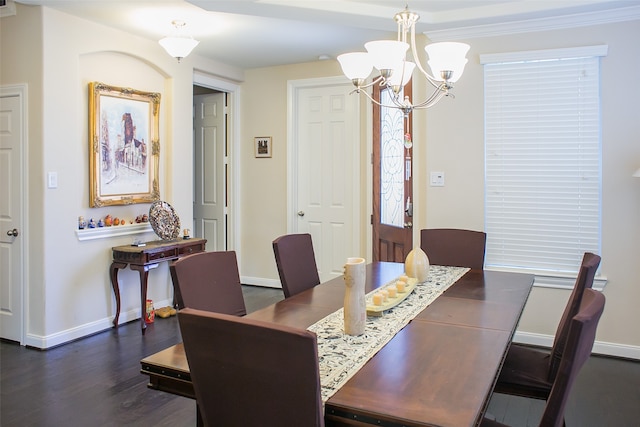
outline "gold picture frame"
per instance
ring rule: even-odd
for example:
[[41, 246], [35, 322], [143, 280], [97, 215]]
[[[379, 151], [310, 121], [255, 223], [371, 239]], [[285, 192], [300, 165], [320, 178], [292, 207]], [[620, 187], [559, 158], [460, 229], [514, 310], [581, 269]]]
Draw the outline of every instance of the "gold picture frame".
[[272, 158], [272, 137], [255, 137], [254, 142], [255, 158]]
[[159, 155], [160, 151], [159, 126], [160, 93], [142, 91], [129, 88], [111, 86], [98, 82], [90, 82], [89, 87], [89, 143], [90, 207], [97, 207], [113, 205], [126, 205], [140, 203], [151, 203], [160, 199], [159, 182]]

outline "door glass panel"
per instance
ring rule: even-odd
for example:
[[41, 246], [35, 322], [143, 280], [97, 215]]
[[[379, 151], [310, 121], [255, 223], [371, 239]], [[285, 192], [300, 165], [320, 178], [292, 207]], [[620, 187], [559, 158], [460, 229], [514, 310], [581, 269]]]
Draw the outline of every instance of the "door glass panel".
[[[380, 131], [380, 197], [381, 223], [392, 226], [403, 227], [404, 223], [404, 182], [405, 178], [404, 167], [404, 116], [402, 111], [396, 108], [383, 107], [386, 105], [394, 105], [388, 90], [382, 90], [380, 94], [381, 101], [380, 114], [381, 127]], [[404, 99], [401, 93], [400, 99]]]

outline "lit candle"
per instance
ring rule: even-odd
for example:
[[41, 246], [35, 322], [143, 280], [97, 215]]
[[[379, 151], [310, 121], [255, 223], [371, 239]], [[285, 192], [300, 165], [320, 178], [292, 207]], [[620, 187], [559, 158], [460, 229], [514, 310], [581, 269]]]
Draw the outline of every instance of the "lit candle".
[[408, 282], [409, 278], [407, 275], [403, 275], [399, 277], [399, 281], [400, 280], [405, 282], [405, 284]]
[[391, 285], [387, 287], [387, 290], [389, 298], [395, 298], [396, 296], [397, 289], [395, 285]]
[[382, 305], [383, 299], [383, 295], [379, 293], [377, 293], [373, 295], [373, 303], [375, 306], [379, 306]]
[[380, 291], [381, 296], [382, 294], [383, 300], [383, 301], [387, 301], [388, 299], [388, 291], [384, 290]]
[[395, 285], [398, 292], [399, 293], [404, 293], [405, 291], [406, 282], [402, 280], [398, 280]]

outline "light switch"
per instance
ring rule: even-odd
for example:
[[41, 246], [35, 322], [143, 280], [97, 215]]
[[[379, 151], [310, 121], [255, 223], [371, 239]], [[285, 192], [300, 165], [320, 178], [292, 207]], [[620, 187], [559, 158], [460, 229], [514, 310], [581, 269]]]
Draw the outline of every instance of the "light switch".
[[49, 172], [47, 176], [48, 180], [48, 188], [50, 189], [54, 189], [58, 187], [58, 176], [57, 172]]
[[444, 172], [431, 172], [430, 177], [430, 185], [433, 186], [444, 186], [445, 184], [444, 180], [445, 180], [444, 176]]

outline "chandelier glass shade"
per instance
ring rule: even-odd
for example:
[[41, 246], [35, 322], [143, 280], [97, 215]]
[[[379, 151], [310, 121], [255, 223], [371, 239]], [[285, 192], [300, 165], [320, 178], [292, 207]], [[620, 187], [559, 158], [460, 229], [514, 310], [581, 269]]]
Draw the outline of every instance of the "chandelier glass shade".
[[181, 21], [171, 21], [175, 29], [174, 34], [159, 40], [159, 44], [166, 50], [169, 55], [175, 58], [180, 62], [184, 58], [192, 52], [192, 50], [200, 43], [184, 32], [185, 23]]
[[[407, 117], [414, 109], [431, 107], [445, 96], [454, 96], [450, 92], [455, 82], [462, 76], [467, 60], [466, 55], [471, 46], [463, 43], [445, 42], [428, 44], [425, 48], [431, 73], [428, 73], [419, 61], [415, 40], [415, 24], [419, 19], [419, 15], [406, 9], [396, 14], [394, 18], [398, 25], [398, 37], [397, 41], [389, 40], [372, 41], [365, 44], [366, 52], [355, 52], [342, 54], [337, 57], [345, 76], [350, 79], [356, 88], [355, 92], [365, 94], [371, 101], [381, 105], [378, 101], [374, 100], [365, 89], [378, 83], [383, 89], [391, 90], [393, 104], [386, 107], [401, 109]], [[416, 67], [432, 87], [432, 93], [425, 99], [416, 104], [412, 104], [408, 96], [401, 98], [402, 89], [410, 80]], [[366, 82], [374, 68], [380, 73], [370, 83]], [[414, 62], [408, 61], [406, 55], [410, 49]]]

